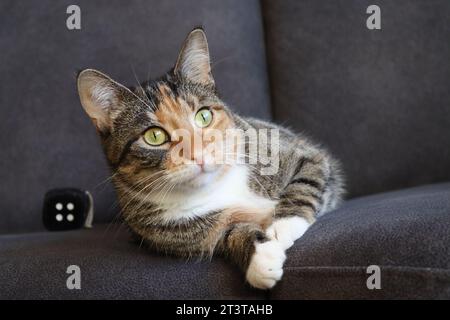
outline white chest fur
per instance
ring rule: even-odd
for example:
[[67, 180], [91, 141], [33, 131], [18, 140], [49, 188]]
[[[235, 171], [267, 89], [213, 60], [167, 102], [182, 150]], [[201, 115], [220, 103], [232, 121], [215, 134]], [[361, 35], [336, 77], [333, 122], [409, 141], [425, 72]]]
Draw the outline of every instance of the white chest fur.
[[188, 194], [174, 194], [167, 198], [167, 210], [164, 214], [165, 221], [172, 221], [180, 219], [193, 218], [207, 214], [211, 212], [235, 207], [257, 209], [261, 209], [261, 211], [265, 211], [275, 208], [276, 202], [258, 195], [253, 192], [248, 186], [249, 172], [245, 166], [233, 166], [221, 179], [211, 185]]

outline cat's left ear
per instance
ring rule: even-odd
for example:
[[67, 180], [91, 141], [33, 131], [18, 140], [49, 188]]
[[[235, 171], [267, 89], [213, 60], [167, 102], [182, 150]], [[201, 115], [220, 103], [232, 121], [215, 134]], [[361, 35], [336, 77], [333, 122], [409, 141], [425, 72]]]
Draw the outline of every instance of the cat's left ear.
[[174, 69], [175, 74], [191, 82], [207, 85], [214, 85], [214, 80], [211, 71], [209, 50], [206, 36], [204, 32], [200, 27], [190, 32], [186, 39], [180, 52]]

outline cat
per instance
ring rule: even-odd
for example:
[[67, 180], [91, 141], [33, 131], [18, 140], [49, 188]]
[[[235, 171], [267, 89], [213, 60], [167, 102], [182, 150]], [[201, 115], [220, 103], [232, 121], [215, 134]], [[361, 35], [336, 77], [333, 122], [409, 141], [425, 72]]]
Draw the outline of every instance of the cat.
[[[224, 256], [241, 268], [249, 285], [261, 289], [271, 289], [282, 277], [286, 250], [301, 237], [318, 216], [335, 208], [340, 203], [344, 189], [340, 165], [322, 148], [310, 142], [306, 138], [278, 125], [237, 115], [219, 98], [211, 71], [210, 58], [206, 35], [202, 28], [195, 28], [186, 38], [173, 69], [160, 79], [143, 83], [136, 87], [125, 87], [95, 69], [85, 69], [78, 74], [77, 83], [81, 104], [97, 129], [108, 162], [113, 173], [112, 180], [118, 196], [123, 218], [133, 232], [151, 248], [160, 252], [186, 258]], [[231, 151], [204, 152], [208, 147], [216, 146], [220, 141], [204, 139], [208, 132], [222, 133], [237, 130], [271, 130], [278, 133], [278, 137], [269, 147], [279, 160], [278, 170], [272, 174], [261, 174], [262, 164], [251, 160], [259, 156], [250, 154], [251, 149], [267, 143], [267, 139], [259, 139], [256, 143], [237, 139], [231, 146]], [[219, 153], [237, 155], [233, 161], [221, 163], [215, 160]], [[201, 141], [196, 144], [177, 133], [182, 130]]]

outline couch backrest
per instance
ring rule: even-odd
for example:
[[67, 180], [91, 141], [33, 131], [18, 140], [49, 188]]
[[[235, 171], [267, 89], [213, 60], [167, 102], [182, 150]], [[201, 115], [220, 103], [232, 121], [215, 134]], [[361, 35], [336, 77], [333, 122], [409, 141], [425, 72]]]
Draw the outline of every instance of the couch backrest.
[[75, 2], [81, 9], [81, 30], [68, 30], [66, 26], [66, 9], [74, 1], [10, 1], [0, 3], [0, 72], [1, 76], [0, 91], [0, 162], [0, 233], [42, 230], [41, 215], [43, 196], [48, 189], [60, 187], [75, 187], [92, 191], [96, 201], [96, 222], [110, 220], [115, 212], [115, 196], [109, 183], [101, 184], [109, 175], [94, 128], [80, 106], [75, 85], [76, 70], [88, 67], [100, 69], [119, 81], [129, 85], [136, 85], [135, 72], [138, 80], [160, 76], [170, 68], [175, 61], [184, 37], [194, 26], [203, 25], [208, 35], [213, 62], [213, 71], [220, 91], [227, 102], [242, 114], [270, 118], [269, 98], [262, 24], [259, 0], [197, 1], [170, 0], [94, 1], [81, 0]]
[[[279, 1], [263, 0], [263, 14], [265, 18], [266, 40], [274, 115], [276, 120], [308, 133], [318, 141], [322, 142], [340, 158], [347, 174], [350, 196], [354, 196], [427, 183], [450, 180], [450, 0], [427, 1], [421, 0], [394, 1], [386, 0], [373, 1], [361, 0], [289, 0]], [[370, 30], [366, 27], [367, 9], [373, 3], [381, 8], [381, 30]]]

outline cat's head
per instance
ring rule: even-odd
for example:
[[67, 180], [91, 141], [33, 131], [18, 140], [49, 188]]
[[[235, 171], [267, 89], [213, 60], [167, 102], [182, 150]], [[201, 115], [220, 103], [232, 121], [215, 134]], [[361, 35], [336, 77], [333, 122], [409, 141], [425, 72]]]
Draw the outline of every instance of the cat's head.
[[218, 155], [216, 151], [224, 149], [215, 144], [221, 143], [209, 132], [224, 133], [235, 126], [232, 115], [217, 95], [214, 80], [211, 73], [210, 58], [206, 36], [202, 29], [195, 29], [186, 38], [173, 69], [159, 80], [146, 82], [135, 88], [128, 88], [118, 83], [99, 71], [88, 69], [81, 72], [78, 77], [78, 91], [82, 105], [94, 124], [101, 138], [106, 156], [115, 174], [122, 182], [132, 186], [149, 186], [149, 191], [154, 188], [162, 188], [169, 185], [176, 189], [186, 189], [204, 186], [221, 177], [230, 166], [217, 160]]

